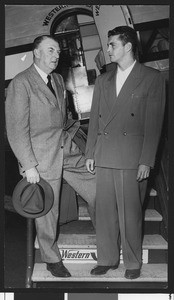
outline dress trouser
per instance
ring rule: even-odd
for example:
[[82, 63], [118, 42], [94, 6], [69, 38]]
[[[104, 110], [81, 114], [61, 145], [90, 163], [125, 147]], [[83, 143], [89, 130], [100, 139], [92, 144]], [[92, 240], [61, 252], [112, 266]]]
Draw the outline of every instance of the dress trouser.
[[[85, 163], [85, 159], [78, 147], [72, 141], [71, 149], [71, 153], [68, 151], [64, 153], [64, 161], [63, 165], [62, 176], [60, 179], [52, 180], [45, 179], [49, 182], [53, 189], [54, 193], [54, 203], [52, 208], [46, 215], [36, 219], [35, 220], [37, 236], [38, 241], [41, 254], [42, 262], [54, 263], [61, 260], [61, 255], [58, 246], [57, 242], [58, 236], [58, 229], [59, 207], [59, 200], [60, 190], [62, 178], [64, 178], [67, 182], [88, 204], [88, 208], [93, 225], [95, 226], [95, 203], [96, 187], [95, 176], [89, 173], [86, 168]], [[43, 179], [44, 175], [40, 174]]]
[[120, 170], [96, 167], [96, 226], [97, 248], [98, 265], [110, 266], [119, 263], [120, 255], [120, 240], [122, 247], [123, 259], [126, 269], [134, 269], [141, 268], [142, 262], [142, 205], [146, 190], [147, 180], [138, 183], [136, 179], [137, 174], [137, 170]]

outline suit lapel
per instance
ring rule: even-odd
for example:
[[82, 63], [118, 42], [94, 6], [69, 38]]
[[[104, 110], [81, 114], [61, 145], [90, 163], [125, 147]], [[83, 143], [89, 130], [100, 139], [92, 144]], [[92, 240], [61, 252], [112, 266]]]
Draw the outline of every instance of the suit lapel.
[[65, 97], [64, 96], [64, 89], [61, 82], [60, 81], [59, 77], [57, 76], [53, 73], [52, 75], [53, 87], [55, 91], [58, 103], [59, 103], [60, 108], [61, 108]]
[[116, 96], [117, 98], [116, 93], [116, 72], [115, 70], [111, 72], [108, 77], [104, 84], [104, 96], [106, 104], [110, 112], [112, 107], [115, 102]]
[[56, 98], [52, 92], [50, 90], [44, 81], [39, 74], [33, 64], [30, 68], [30, 71], [31, 79], [33, 83], [36, 87], [38, 89], [42, 91], [42, 93], [44, 93], [46, 97], [51, 104], [55, 106], [58, 106], [58, 102]]
[[[118, 96], [116, 96], [116, 73], [110, 81], [110, 85], [108, 85], [110, 90], [110, 93], [108, 90], [109, 95], [108, 99], [112, 100], [113, 105], [110, 111], [110, 113], [107, 120], [107, 126], [119, 111], [121, 109], [126, 105], [130, 98], [133, 92], [139, 84], [141, 81], [141, 63], [140, 65], [137, 61], [131, 72], [127, 78], [123, 86], [122, 87]], [[112, 95], [111, 97], [111, 93], [112, 91]]]

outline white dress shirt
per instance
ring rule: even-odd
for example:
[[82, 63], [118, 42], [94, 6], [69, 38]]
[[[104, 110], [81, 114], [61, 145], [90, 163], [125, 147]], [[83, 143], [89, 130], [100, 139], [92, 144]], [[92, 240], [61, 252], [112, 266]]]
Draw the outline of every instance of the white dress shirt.
[[136, 59], [131, 66], [130, 66], [125, 70], [124, 71], [120, 69], [119, 65], [117, 69], [116, 82], [116, 89], [117, 97], [122, 87], [128, 76], [132, 70], [136, 62]]
[[[48, 77], [47, 79], [48, 74], [47, 74], [43, 71], [34, 63], [34, 65], [36, 69], [46, 84], [48, 83]], [[66, 97], [66, 90], [64, 90], [64, 100]], [[53, 87], [53, 84], [52, 85]]]
[[47, 85], [48, 81], [48, 77], [47, 79], [48, 74], [47, 74], [43, 71], [35, 64], [34, 65], [39, 74]]

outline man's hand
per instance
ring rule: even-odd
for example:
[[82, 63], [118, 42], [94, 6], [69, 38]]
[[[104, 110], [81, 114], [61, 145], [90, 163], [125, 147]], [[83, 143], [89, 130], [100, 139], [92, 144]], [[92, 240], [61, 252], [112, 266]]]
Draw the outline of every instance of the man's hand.
[[31, 183], [35, 183], [34, 184], [40, 181], [40, 176], [36, 168], [34, 167], [25, 171], [27, 182]]
[[147, 179], [149, 177], [150, 171], [150, 167], [145, 165], [139, 165], [138, 170], [137, 177], [137, 181], [139, 181], [139, 182], [143, 180], [143, 179]]
[[87, 159], [86, 161], [86, 165], [88, 172], [92, 173], [90, 174], [95, 174], [95, 167], [94, 160], [92, 159]]

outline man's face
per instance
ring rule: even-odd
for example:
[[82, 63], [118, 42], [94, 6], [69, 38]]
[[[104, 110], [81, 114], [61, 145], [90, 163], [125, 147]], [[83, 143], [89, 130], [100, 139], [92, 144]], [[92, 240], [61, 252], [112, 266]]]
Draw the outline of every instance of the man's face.
[[39, 68], [45, 72], [47, 74], [51, 73], [57, 66], [58, 64], [60, 52], [60, 48], [57, 42], [50, 38], [47, 38], [42, 41], [37, 49], [35, 49], [35, 52], [36, 62]]
[[120, 63], [125, 57], [127, 52], [126, 51], [126, 45], [123, 45], [122, 41], [119, 39], [119, 35], [114, 35], [116, 36], [111, 36], [108, 38], [107, 51], [109, 55], [111, 62], [113, 62]]

